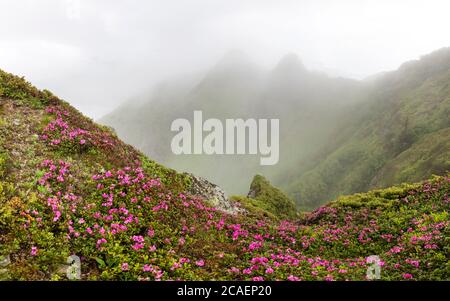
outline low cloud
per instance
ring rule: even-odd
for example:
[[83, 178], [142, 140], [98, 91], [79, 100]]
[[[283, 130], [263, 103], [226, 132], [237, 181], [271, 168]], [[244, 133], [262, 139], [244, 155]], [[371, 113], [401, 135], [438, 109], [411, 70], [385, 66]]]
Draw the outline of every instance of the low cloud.
[[397, 68], [401, 63], [450, 44], [448, 12], [450, 5], [447, 1], [369, 1], [351, 0], [337, 1], [221, 0], [191, 0], [187, 1], [165, 0], [140, 1], [72, 0], [3, 0], [0, 5], [0, 68], [24, 76], [41, 88], [48, 88], [90, 116], [97, 118], [110, 111], [120, 103], [166, 78], [208, 68], [230, 49], [241, 49], [261, 65], [271, 68], [287, 52], [297, 52], [307, 67], [322, 70], [334, 75], [361, 78], [382, 71]]

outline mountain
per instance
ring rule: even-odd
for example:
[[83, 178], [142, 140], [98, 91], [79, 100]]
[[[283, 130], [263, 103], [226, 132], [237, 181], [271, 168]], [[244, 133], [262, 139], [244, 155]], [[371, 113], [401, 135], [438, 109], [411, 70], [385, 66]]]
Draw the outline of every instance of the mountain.
[[[449, 280], [449, 217], [450, 203], [448, 199], [450, 181], [449, 177], [434, 177], [423, 183], [411, 184], [342, 197], [310, 213], [292, 214], [295, 209], [291, 200], [262, 176], [255, 176], [247, 197], [225, 198], [220, 188], [196, 176], [177, 172], [157, 163], [117, 138], [112, 129], [96, 124], [50, 92], [38, 90], [21, 78], [0, 70], [0, 280], [57, 280], [76, 279], [87, 280], [363, 280], [375, 262], [367, 256], [377, 254], [382, 280]], [[80, 260], [81, 269], [66, 264], [70, 261]]]
[[[173, 168], [197, 174], [219, 184], [230, 194], [245, 194], [255, 173], [263, 174], [271, 180], [275, 182], [291, 168], [298, 165], [300, 159], [316, 153], [327, 141], [346, 110], [360, 100], [362, 85], [356, 81], [338, 78], [332, 78], [320, 73], [309, 71], [305, 68], [298, 57], [292, 54], [282, 58], [277, 66], [268, 72], [259, 68], [247, 57], [241, 53], [228, 54], [184, 94], [171, 97], [158, 95], [148, 95], [146, 103], [136, 106], [129, 104], [116, 110], [99, 120], [103, 124], [113, 127], [121, 138], [135, 146], [148, 155]], [[192, 121], [194, 110], [202, 110], [204, 118], [216, 118], [223, 121], [228, 118], [280, 119], [280, 161], [276, 166], [261, 168], [258, 157], [250, 155], [229, 156], [225, 155], [206, 156], [196, 155], [188, 155], [178, 156], [171, 153], [170, 144], [174, 133], [170, 131], [171, 122], [178, 118], [185, 118]], [[301, 165], [297, 170], [305, 169]], [[316, 126], [319, 121], [321, 126]]]
[[[227, 55], [189, 90], [174, 97], [159, 97], [149, 96], [146, 103], [138, 107], [119, 108], [99, 121], [114, 128], [122, 138], [170, 167], [200, 175], [220, 185], [230, 194], [244, 194], [254, 174], [262, 174], [292, 197], [303, 210], [311, 210], [338, 196], [407, 182], [424, 180], [434, 174], [444, 175], [449, 169], [449, 116], [450, 48], [444, 48], [416, 60], [403, 64], [398, 70], [379, 74], [362, 81], [330, 77], [324, 74], [307, 69], [296, 54], [287, 54], [271, 71], [260, 70], [242, 53], [234, 53]], [[280, 122], [280, 159], [277, 165], [260, 167], [257, 156], [194, 155], [172, 156], [169, 146], [174, 133], [169, 131], [171, 122], [180, 117], [192, 120], [193, 110], [202, 110], [205, 118], [278, 118]], [[126, 116], [142, 116], [132, 119], [117, 121]], [[137, 134], [139, 139], [132, 139]]]
[[[229, 193], [244, 193], [248, 188], [254, 169], [259, 165], [259, 161], [253, 156], [242, 156], [238, 163], [229, 156], [223, 155], [220, 159], [204, 156], [193, 155], [179, 156], [173, 155], [170, 146], [174, 132], [169, 131], [172, 121], [179, 118], [185, 118], [192, 121], [194, 110], [202, 110], [204, 119], [215, 117], [222, 120], [239, 116], [243, 118], [248, 118], [245, 112], [249, 112], [253, 105], [251, 101], [262, 85], [263, 73], [243, 53], [232, 51], [224, 56], [217, 64], [188, 89], [178, 95], [167, 95], [171, 91], [167, 89], [148, 96], [147, 102], [138, 106], [128, 103], [123, 107], [102, 118], [99, 122], [113, 127], [124, 141], [136, 146], [143, 152], [168, 166], [184, 171], [199, 175], [219, 184]], [[234, 171], [246, 176], [238, 183], [228, 178]], [[239, 189], [233, 189], [236, 185]]]
[[312, 206], [321, 200], [332, 199], [342, 194], [354, 193], [401, 183], [417, 181], [435, 174], [445, 174], [450, 168], [450, 126], [450, 49], [443, 49], [423, 57], [419, 60], [406, 63], [396, 71], [388, 73], [371, 82], [368, 88], [368, 101], [354, 114], [349, 114], [347, 123], [337, 129], [334, 142], [324, 153], [317, 156], [310, 169], [282, 188], [296, 196], [306, 208]]

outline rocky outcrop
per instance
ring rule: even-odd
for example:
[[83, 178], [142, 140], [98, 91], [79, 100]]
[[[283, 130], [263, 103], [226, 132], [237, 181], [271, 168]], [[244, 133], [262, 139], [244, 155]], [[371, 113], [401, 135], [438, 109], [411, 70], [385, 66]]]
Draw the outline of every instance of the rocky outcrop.
[[230, 201], [227, 197], [224, 191], [218, 186], [210, 182], [203, 178], [191, 174], [187, 174], [192, 178], [192, 183], [190, 191], [193, 195], [198, 196], [207, 201], [214, 207], [223, 212], [233, 215], [240, 213], [244, 213], [245, 210], [237, 206], [235, 202]]
[[247, 198], [253, 199], [253, 205], [254, 205], [271, 213], [278, 217], [283, 218], [295, 218], [297, 215], [297, 209], [293, 200], [289, 198], [286, 194], [279, 189], [275, 187], [264, 177], [260, 175], [257, 175], [253, 178]]

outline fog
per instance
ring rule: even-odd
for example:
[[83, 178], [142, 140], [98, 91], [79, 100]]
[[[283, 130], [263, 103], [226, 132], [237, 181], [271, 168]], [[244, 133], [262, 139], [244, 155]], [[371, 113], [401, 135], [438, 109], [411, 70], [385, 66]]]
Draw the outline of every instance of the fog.
[[25, 77], [40, 88], [47, 88], [93, 118], [98, 118], [112, 110], [123, 101], [165, 79], [209, 68], [231, 49], [240, 49], [261, 66], [272, 68], [284, 54], [292, 52], [297, 53], [308, 68], [323, 71], [335, 76], [343, 76], [360, 79], [379, 72], [397, 68], [401, 63], [450, 44], [450, 19], [448, 15], [450, 5], [449, 1], [383, 1], [344, 0], [340, 1], [237, 0], [153, 0], [149, 1], [73, 0], [1, 0], [0, 5], [0, 68]]

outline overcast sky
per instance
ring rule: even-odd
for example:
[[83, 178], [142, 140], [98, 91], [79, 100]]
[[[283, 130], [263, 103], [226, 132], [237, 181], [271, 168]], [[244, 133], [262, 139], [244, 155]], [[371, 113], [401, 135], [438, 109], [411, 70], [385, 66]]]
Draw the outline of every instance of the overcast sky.
[[47, 88], [93, 118], [99, 118], [129, 97], [151, 87], [160, 80], [176, 75], [204, 69], [212, 65], [230, 49], [241, 49], [263, 66], [271, 68], [285, 53], [296, 52], [308, 67], [350, 77], [361, 78], [378, 72], [397, 68], [401, 63], [450, 44], [450, 1], [426, 0], [379, 0], [375, 1], [353, 0], [328, 1], [322, 0], [133, 0], [122, 1], [103, 0], [0, 0], [0, 68], [25, 77], [40, 88]]

